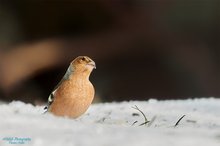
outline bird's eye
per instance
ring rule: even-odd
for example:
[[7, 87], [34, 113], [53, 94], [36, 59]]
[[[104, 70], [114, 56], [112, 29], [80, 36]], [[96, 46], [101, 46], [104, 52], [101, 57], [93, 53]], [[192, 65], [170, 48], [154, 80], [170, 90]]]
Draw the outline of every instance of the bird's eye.
[[86, 61], [86, 58], [84, 57], [80, 60], [85, 61]]

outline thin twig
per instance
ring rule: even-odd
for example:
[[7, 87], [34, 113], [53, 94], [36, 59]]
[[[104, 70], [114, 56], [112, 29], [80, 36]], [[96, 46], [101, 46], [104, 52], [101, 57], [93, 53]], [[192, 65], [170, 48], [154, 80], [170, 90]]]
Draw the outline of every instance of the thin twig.
[[132, 126], [133, 126], [139, 121], [134, 121], [136, 122], [133, 122]]
[[141, 126], [145, 125], [151, 121], [147, 121], [145, 122], [140, 124], [139, 126]]
[[135, 105], [135, 107], [131, 107], [137, 110], [143, 115], [145, 122], [144, 122], [138, 126], [140, 126], [145, 125], [151, 121], [148, 121], [144, 113]]
[[184, 115], [180, 118], [179, 119], [174, 126], [174, 127], [178, 126], [179, 122], [187, 115]]

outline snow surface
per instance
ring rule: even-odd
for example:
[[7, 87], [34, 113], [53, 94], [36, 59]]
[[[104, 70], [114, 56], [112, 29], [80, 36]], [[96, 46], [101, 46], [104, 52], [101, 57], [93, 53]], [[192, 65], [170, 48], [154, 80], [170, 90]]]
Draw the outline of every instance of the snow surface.
[[[204, 98], [200, 99], [176, 100], [157, 101], [153, 99], [146, 101], [137, 101], [93, 104], [89, 109], [86, 114], [76, 120], [54, 116], [48, 113], [43, 115], [43, 106], [35, 106], [18, 101], [15, 101], [8, 104], [4, 103], [0, 103], [0, 146], [16, 145], [47, 146], [51, 145], [55, 146], [59, 146], [63, 145], [68, 146], [149, 146], [220, 146], [220, 99], [210, 98]], [[140, 126], [138, 126], [144, 122], [144, 116], [137, 110], [133, 108], [131, 108], [136, 106], [142, 111], [143, 111], [150, 123]], [[176, 122], [184, 115], [186, 115], [179, 123], [175, 128], [174, 126]]]

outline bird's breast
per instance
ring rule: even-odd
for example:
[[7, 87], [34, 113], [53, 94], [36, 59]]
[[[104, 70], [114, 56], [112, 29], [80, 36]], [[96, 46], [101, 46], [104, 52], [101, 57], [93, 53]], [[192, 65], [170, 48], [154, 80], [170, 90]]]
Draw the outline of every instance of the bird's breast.
[[88, 98], [86, 97], [93, 95], [94, 97], [94, 88], [90, 81], [89, 80], [81, 81], [83, 80], [79, 81], [74, 81], [74, 80], [72, 81], [70, 80], [65, 82], [64, 81], [63, 85], [60, 86], [60, 88], [58, 88], [57, 92], [57, 96], [61, 96], [67, 98], [76, 98], [80, 97], [83, 98], [81, 97]]
[[88, 108], [92, 102], [95, 92], [94, 88], [90, 81], [88, 80], [82, 81], [84, 80], [76, 81], [68, 80], [64, 82], [63, 82], [57, 90], [54, 96], [55, 96], [55, 99], [52, 105], [51, 104], [51, 109], [50, 111], [56, 115], [72, 117], [73, 118], [75, 118], [83, 114]]

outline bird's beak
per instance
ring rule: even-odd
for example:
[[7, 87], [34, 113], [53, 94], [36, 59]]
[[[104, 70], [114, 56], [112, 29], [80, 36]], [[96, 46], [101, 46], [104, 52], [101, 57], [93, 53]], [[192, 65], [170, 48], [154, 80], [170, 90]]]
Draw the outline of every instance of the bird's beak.
[[86, 65], [92, 66], [95, 70], [96, 69], [96, 65], [95, 62], [91, 62]]

